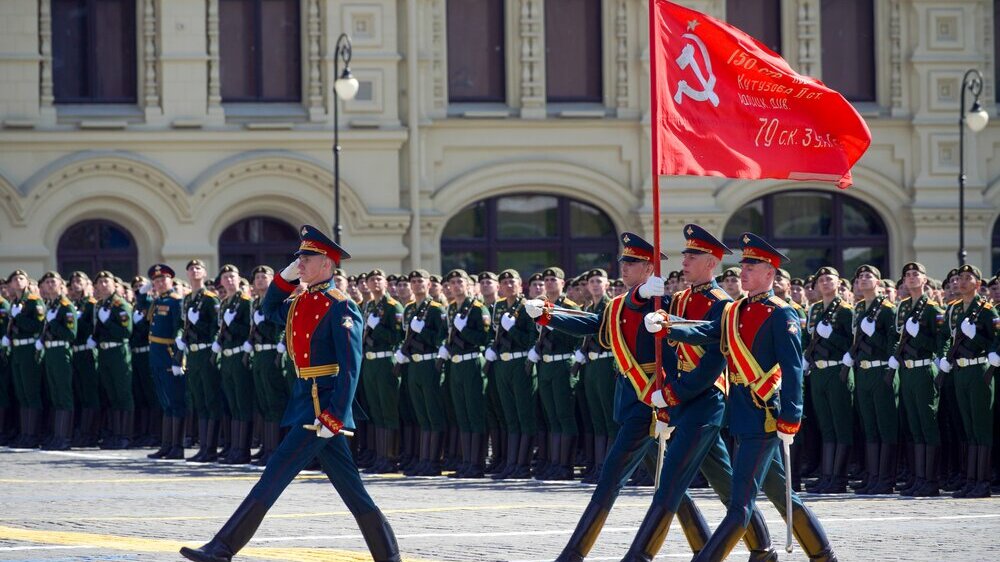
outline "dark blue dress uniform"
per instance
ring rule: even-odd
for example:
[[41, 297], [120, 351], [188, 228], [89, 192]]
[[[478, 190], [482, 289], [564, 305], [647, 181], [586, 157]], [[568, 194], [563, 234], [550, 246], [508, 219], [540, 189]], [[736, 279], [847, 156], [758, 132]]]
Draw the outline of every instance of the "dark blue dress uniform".
[[[249, 541], [268, 510], [296, 475], [316, 457], [338, 493], [356, 519], [372, 555], [377, 562], [399, 562], [400, 556], [392, 529], [364, 487], [345, 437], [340, 431], [355, 428], [353, 407], [361, 362], [364, 321], [356, 304], [328, 280], [312, 286], [295, 298], [288, 298], [296, 287], [278, 275], [269, 287], [260, 306], [267, 320], [286, 326], [287, 350], [298, 376], [282, 420], [289, 432], [272, 454], [260, 479], [230, 519], [210, 542], [197, 550], [182, 548], [181, 555], [196, 561], [227, 561]], [[349, 255], [315, 228], [304, 225], [300, 232], [301, 244], [297, 254], [323, 254], [338, 262]], [[302, 427], [317, 420], [335, 435], [329, 438], [320, 437], [316, 430]]]
[[[614, 399], [614, 419], [621, 427], [604, 460], [604, 465], [593, 494], [568, 543], [558, 558], [558, 562], [582, 561], [592, 548], [619, 493], [645, 455], [656, 458], [657, 448], [651, 432], [655, 419], [650, 397], [654, 387], [655, 349], [658, 339], [646, 330], [643, 321], [644, 315], [654, 310], [653, 301], [639, 298], [638, 287], [632, 287], [629, 291], [612, 299], [601, 314], [559, 315], [546, 310], [537, 323], [579, 336], [597, 335], [602, 346], [611, 348], [620, 373], [616, 380]], [[707, 525], [699, 510], [685, 493], [687, 483], [681, 489], [677, 514], [692, 550], [698, 552], [709, 536]], [[652, 261], [653, 247], [634, 233], [622, 233], [623, 244], [622, 261]], [[673, 375], [676, 365], [674, 350], [660, 339], [663, 363], [669, 376]], [[679, 484], [669, 481], [660, 481], [664, 488], [677, 488]], [[664, 297], [664, 304], [669, 303], [669, 297]]]
[[[173, 291], [158, 296], [153, 302], [149, 319], [149, 355], [150, 369], [158, 399], [164, 415], [163, 435], [169, 438], [169, 443], [163, 443], [161, 449], [148, 456], [152, 458], [162, 458], [175, 459], [183, 458], [184, 423], [186, 414], [186, 377], [173, 375], [172, 367], [179, 365], [180, 355], [176, 347], [175, 338], [181, 333], [183, 324], [182, 313], [182, 298], [177, 292]], [[166, 264], [157, 264], [148, 269], [148, 277], [152, 280], [164, 276], [175, 277], [174, 271]]]
[[[729, 395], [730, 431], [737, 439], [732, 492], [726, 516], [695, 561], [723, 561], [745, 532], [753, 511], [757, 493], [763, 487], [784, 517], [784, 498], [776, 493], [777, 487], [785, 481], [777, 433], [796, 434], [802, 417], [802, 354], [799, 317], [793, 308], [767, 291], [726, 305], [721, 318], [704, 324], [670, 327], [669, 338], [678, 342], [700, 345], [719, 344], [727, 360], [730, 374]], [[797, 497], [793, 496], [793, 530], [811, 560], [836, 560], [818, 521]], [[760, 237], [746, 232], [741, 238], [743, 245], [743, 263], [768, 263], [777, 269], [786, 258]]]

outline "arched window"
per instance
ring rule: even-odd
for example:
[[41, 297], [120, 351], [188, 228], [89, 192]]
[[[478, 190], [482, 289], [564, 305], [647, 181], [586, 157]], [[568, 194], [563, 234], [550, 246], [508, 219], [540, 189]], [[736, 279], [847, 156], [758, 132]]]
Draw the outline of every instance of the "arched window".
[[138, 272], [138, 258], [136, 245], [132, 236], [128, 230], [117, 224], [106, 220], [87, 220], [72, 225], [60, 237], [57, 248], [57, 269], [66, 276], [77, 270], [85, 272], [92, 277], [101, 270], [107, 270], [128, 281]]
[[813, 273], [822, 265], [833, 265], [845, 276], [852, 276], [856, 267], [867, 263], [879, 268], [885, 278], [890, 278], [887, 228], [876, 211], [867, 204], [840, 193], [825, 191], [802, 190], [768, 195], [748, 203], [731, 217], [724, 231], [724, 242], [732, 248], [740, 248], [739, 236], [747, 231], [759, 234], [792, 259], [787, 268], [793, 276], [805, 276]]
[[614, 225], [606, 214], [594, 206], [564, 197], [538, 194], [519, 194], [491, 198], [474, 203], [456, 214], [446, 225], [441, 241], [442, 273], [460, 267], [473, 275], [484, 270], [498, 271], [509, 268], [518, 270], [523, 278], [550, 266], [561, 266], [569, 276], [596, 267], [603, 267], [612, 275], [617, 275], [618, 240]]
[[244, 277], [248, 277], [253, 268], [259, 265], [268, 265], [280, 272], [291, 260], [293, 249], [298, 245], [298, 236], [296, 228], [282, 220], [263, 216], [257, 216], [240, 220], [225, 229], [219, 239], [219, 265], [228, 264], [236, 265]]

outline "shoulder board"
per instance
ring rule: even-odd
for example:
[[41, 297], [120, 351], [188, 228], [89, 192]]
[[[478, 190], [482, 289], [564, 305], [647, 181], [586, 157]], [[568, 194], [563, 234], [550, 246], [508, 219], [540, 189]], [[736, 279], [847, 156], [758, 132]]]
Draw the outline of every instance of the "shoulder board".
[[444, 308], [443, 304], [437, 301], [432, 299], [430, 302], [430, 306], [440, 308]]
[[928, 299], [926, 304], [929, 306], [941, 306], [939, 305], [941, 304], [936, 301], [931, 299]]
[[959, 299], [955, 299], [951, 301], [947, 302], [948, 306], [952, 306], [962, 301], [961, 300], [959, 297]]
[[218, 298], [218, 294], [216, 292], [209, 290], [205, 289], [207, 290], [204, 290], [203, 294], [205, 297], [214, 298]]
[[240, 296], [242, 300], [244, 300], [248, 301], [252, 300], [251, 297], [250, 297], [244, 293], [240, 293]]
[[331, 287], [324, 293], [329, 297], [336, 301], [343, 301], [348, 300], [348, 296], [344, 293], [335, 287]]
[[882, 302], [882, 306], [887, 308], [891, 308], [895, 306], [894, 305], [889, 299], [884, 299]]
[[87, 302], [91, 304], [95, 304], [98, 302], [95, 298], [91, 296], [92, 297], [87, 297], [86, 303]]
[[768, 298], [768, 303], [780, 308], [788, 306], [788, 303], [782, 299], [774, 295]]
[[796, 310], [800, 310], [804, 308], [796, 302], [793, 301], [789, 303], [792, 308]]
[[394, 306], [400, 303], [390, 296], [386, 296], [386, 301], [390, 306]]
[[989, 310], [994, 308], [994, 306], [993, 304], [989, 302], [985, 302], [983, 305], [983, 309], [985, 310]]
[[568, 298], [564, 298], [564, 303], [569, 306], [574, 306], [579, 307], [579, 305], [570, 299]]
[[71, 304], [71, 302], [66, 296], [62, 296], [60, 300], [60, 305], [63, 306], [67, 306]]
[[709, 293], [717, 299], [720, 300], [729, 300], [729, 295], [725, 291], [719, 288], [713, 288]]
[[859, 302], [854, 304], [854, 309], [856, 310], [864, 307], [865, 305], [864, 301], [859, 301]]
[[180, 294], [176, 291], [171, 291], [167, 296], [170, 298], [176, 299], [180, 300], [182, 298]]
[[32, 294], [30, 294], [26, 296], [26, 300], [31, 301], [35, 301], [40, 300], [40, 296]]
[[[902, 300], [901, 300], [899, 304], [901, 304], [906, 303], [912, 301], [912, 298], [910, 297], [906, 297]], [[933, 304], [933, 301], [929, 300], [928, 299], [928, 304]]]
[[120, 306], [123, 302], [120, 296], [115, 295], [112, 299], [111, 303], [113, 307], [114, 306]]
[[847, 309], [852, 309], [852, 305], [842, 300], [840, 303], [840, 306]]

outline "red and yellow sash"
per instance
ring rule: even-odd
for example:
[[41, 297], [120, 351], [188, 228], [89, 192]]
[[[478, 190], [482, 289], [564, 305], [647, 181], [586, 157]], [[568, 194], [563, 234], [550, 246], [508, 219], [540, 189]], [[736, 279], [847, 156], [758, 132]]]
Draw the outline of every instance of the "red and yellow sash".
[[[676, 342], [678, 369], [678, 379], [685, 372], [693, 371], [699, 364], [701, 359], [705, 353], [704, 347], [682, 342]], [[687, 319], [686, 312], [687, 306], [692, 295], [692, 289], [688, 288], [675, 296], [671, 304], [671, 313]], [[727, 374], [724, 369], [715, 382], [715, 386], [725, 394], [728, 394], [728, 379]], [[692, 320], [700, 320], [703, 318], [695, 318]]]
[[634, 388], [638, 398], [647, 404], [651, 403], [650, 395], [655, 385], [653, 377], [644, 370], [642, 365], [637, 361], [629, 350], [623, 333], [621, 329], [621, 317], [627, 293], [611, 300], [609, 304], [606, 323], [613, 356], [621, 373], [628, 379]]
[[[721, 350], [728, 360], [729, 366], [733, 371], [732, 379], [734, 383], [749, 386], [754, 396], [760, 401], [759, 406], [764, 407], [764, 403], [771, 398], [780, 386], [782, 375], [780, 365], [776, 363], [769, 371], [765, 373], [739, 334], [739, 307], [740, 300], [732, 303], [728, 303], [723, 313], [723, 338], [720, 346]], [[769, 415], [769, 421], [773, 422]]]

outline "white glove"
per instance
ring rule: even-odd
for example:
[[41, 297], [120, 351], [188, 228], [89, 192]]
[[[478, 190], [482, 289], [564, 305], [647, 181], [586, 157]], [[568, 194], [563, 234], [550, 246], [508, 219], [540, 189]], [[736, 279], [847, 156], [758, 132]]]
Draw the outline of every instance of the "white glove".
[[99, 309], [98, 314], [99, 321], [105, 324], [110, 316], [110, 310], [103, 307]]
[[960, 328], [962, 332], [969, 338], [971, 339], [975, 338], [977, 331], [975, 325], [969, 322], [968, 317], [962, 321]]
[[14, 317], [18, 316], [22, 309], [22, 305], [18, 303], [18, 304], [13, 304], [10, 310], [11, 317]]
[[645, 315], [644, 322], [646, 330], [650, 333], [656, 333], [662, 330], [663, 326], [661, 322], [663, 319], [662, 315], [657, 312], [652, 312]]
[[505, 331], [509, 331], [516, 323], [516, 318], [508, 313], [504, 313], [501, 318], [500, 322], [501, 326]]
[[242, 345], [242, 348], [243, 352], [247, 353], [251, 353], [253, 351], [253, 347], [251, 343], [248, 341]]
[[211, 347], [211, 351], [215, 354], [219, 354], [222, 350], [221, 345], [217, 342], [213, 342]]
[[408, 357], [404, 354], [403, 354], [401, 350], [395, 350], [394, 357], [397, 364], [404, 364], [410, 361]]
[[373, 329], [379, 324], [380, 318], [373, 313], [370, 313], [367, 318], [366, 323], [369, 328]]
[[5, 335], [0, 338], [0, 347], [10, 347], [11, 343], [10, 339]]
[[943, 373], [948, 373], [952, 370], [952, 366], [950, 362], [946, 358], [942, 357], [939, 362], [939, 368]]
[[45, 317], [47, 322], [51, 322], [57, 315], [58, 311], [58, 309], [47, 309]]
[[575, 350], [573, 358], [574, 362], [581, 364], [587, 363], [587, 357], [579, 350]]
[[171, 365], [171, 370], [174, 376], [182, 376], [184, 375], [184, 371], [183, 367], [176, 365]]
[[1000, 367], [1000, 356], [995, 352], [990, 352], [988, 355], [988, 360], [991, 366], [996, 367]]
[[320, 427], [317, 431], [317, 437], [323, 438], [325, 439], [332, 438], [335, 434], [324, 425], [320, 421], [318, 418], [315, 418], [314, 425]]
[[810, 364], [808, 360], [804, 358], [803, 357], [802, 364], [802, 369], [806, 377], [807, 375], [808, 377], [809, 368]]
[[849, 352], [847, 352], [843, 355], [842, 360], [843, 364], [848, 367], [853, 367], [854, 363], [853, 358]]
[[35, 349], [39, 351], [43, 350], [44, 349], [44, 345], [42, 341], [40, 340], [36, 340], [34, 344]]
[[147, 294], [152, 287], [151, 282], [149, 281], [145, 281], [138, 289], [139, 293], [143, 295]]
[[454, 326], [459, 332], [463, 331], [467, 324], [468, 320], [467, 316], [464, 317], [460, 315], [456, 315], [453, 321]]
[[905, 329], [911, 337], [917, 337], [920, 329], [920, 323], [911, 318], [908, 318], [905, 324]]
[[669, 439], [674, 429], [673, 427], [664, 422], [657, 420], [655, 426], [655, 435], [658, 441], [661, 437], [664, 439]]
[[78, 309], [75, 313], [75, 319], [78, 321], [82, 314], [82, 311]]
[[261, 323], [265, 320], [265, 317], [263, 313], [258, 310], [254, 312], [253, 316], [253, 320], [255, 325], [259, 325]]
[[651, 395], [651, 402], [655, 407], [660, 408], [665, 408], [668, 406], [661, 390], [656, 390]]
[[223, 319], [227, 326], [231, 324], [237, 315], [237, 311], [228, 309], [223, 313]]
[[410, 324], [410, 329], [417, 334], [421, 333], [425, 326], [426, 322], [417, 317], [412, 317]]
[[452, 357], [451, 356], [449, 352], [446, 347], [447, 346], [441, 345], [438, 351], [438, 357], [444, 360], [448, 360]]
[[790, 447], [794, 441], [794, 434], [784, 433], [778, 430], [777, 436], [782, 443], [786, 444]]
[[527, 357], [529, 361], [533, 363], [537, 363], [542, 359], [533, 347], [528, 353]]
[[286, 346], [283, 342], [279, 342], [276, 349], [278, 353], [282, 355], [286, 353]]
[[496, 361], [498, 357], [496, 353], [493, 348], [487, 348], [485, 352], [485, 357], [486, 361], [491, 362]]
[[187, 346], [182, 337], [183, 336], [177, 336], [174, 341], [177, 348], [181, 351], [185, 351], [187, 350]]
[[298, 279], [299, 277], [298, 269], [297, 268], [299, 264], [299, 260], [298, 258], [292, 262], [284, 269], [280, 272], [280, 276], [287, 281], [293, 281]]
[[200, 312], [194, 308], [190, 308], [187, 313], [187, 317], [190, 324], [197, 324], [200, 318]]
[[143, 320], [144, 316], [144, 313], [140, 310], [135, 310], [133, 313], [133, 323], [137, 323]]
[[525, 310], [531, 318], [535, 319], [542, 315], [545, 305], [545, 301], [538, 299], [527, 300], [524, 304]]
[[899, 363], [895, 356], [890, 356], [888, 360], [888, 365], [889, 369], [894, 370], [900, 369], [899, 368]]
[[86, 349], [93, 349], [97, 348], [97, 344], [93, 337], [88, 337], [88, 338], [85, 344]]
[[665, 293], [665, 287], [664, 278], [657, 276], [651, 276], [644, 284], [639, 287], [638, 292], [639, 296], [645, 299], [648, 299], [657, 296], [663, 296]]
[[822, 338], [827, 339], [831, 336], [833, 332], [833, 328], [831, 324], [825, 320], [816, 325], [816, 331]]
[[874, 334], [876, 325], [874, 321], [870, 320], [866, 317], [860, 322], [860, 328], [863, 333], [870, 337]]

